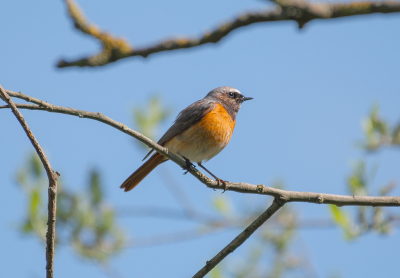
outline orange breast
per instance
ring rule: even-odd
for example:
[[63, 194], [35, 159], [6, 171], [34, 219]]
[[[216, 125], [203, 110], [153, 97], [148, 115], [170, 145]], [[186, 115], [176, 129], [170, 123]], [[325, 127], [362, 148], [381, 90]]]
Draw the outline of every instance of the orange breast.
[[215, 108], [201, 119], [202, 120], [180, 134], [177, 135], [164, 145], [173, 152], [185, 157], [194, 162], [199, 162], [210, 159], [222, 151], [229, 142], [235, 126], [235, 122], [222, 105], [216, 104]]
[[199, 129], [202, 129], [210, 134], [210, 140], [215, 140], [215, 144], [216, 143], [228, 144], [232, 135], [235, 125], [235, 121], [231, 117], [224, 107], [220, 104], [216, 104], [215, 108], [205, 116], [203, 118], [197, 125]]

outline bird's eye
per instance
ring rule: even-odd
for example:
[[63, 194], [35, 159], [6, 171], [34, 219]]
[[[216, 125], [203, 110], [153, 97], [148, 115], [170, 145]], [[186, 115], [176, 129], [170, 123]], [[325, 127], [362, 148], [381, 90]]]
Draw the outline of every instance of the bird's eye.
[[234, 97], [234, 92], [229, 92], [229, 96], [231, 97]]

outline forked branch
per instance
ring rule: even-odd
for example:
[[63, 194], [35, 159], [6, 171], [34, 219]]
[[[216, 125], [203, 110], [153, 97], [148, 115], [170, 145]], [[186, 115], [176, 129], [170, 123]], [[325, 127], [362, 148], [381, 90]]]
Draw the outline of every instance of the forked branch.
[[103, 66], [121, 59], [138, 56], [145, 58], [156, 53], [166, 51], [196, 47], [208, 43], [217, 43], [231, 32], [239, 28], [258, 23], [264, 22], [287, 21], [296, 21], [301, 29], [309, 21], [317, 19], [331, 19], [344, 17], [377, 13], [395, 13], [400, 12], [400, 1], [394, 1], [359, 2], [338, 4], [324, 3], [312, 3], [301, 0], [273, 0], [277, 5], [271, 9], [266, 9], [242, 14], [233, 19], [218, 26], [211, 31], [204, 34], [198, 37], [182, 37], [170, 39], [165, 39], [159, 42], [146, 47], [139, 48], [133, 47], [124, 39], [115, 37], [111, 34], [101, 30], [96, 26], [87, 21], [76, 3], [71, 0], [65, 0], [67, 5], [69, 14], [74, 23], [74, 26], [80, 31], [98, 40], [102, 46], [101, 52], [78, 60], [60, 60], [57, 66], [60, 68], [77, 66], [80, 67], [92, 67]]
[[[321, 204], [333, 204], [339, 206], [400, 206], [400, 197], [349, 196], [319, 193], [305, 192], [282, 190], [266, 186], [261, 184], [257, 185], [246, 183], [235, 183], [227, 182], [226, 191], [234, 191], [244, 193], [248, 193], [268, 195], [285, 202], [303, 202]], [[183, 168], [186, 166], [186, 161], [179, 156], [171, 152], [166, 148], [157, 144], [142, 134], [131, 129], [125, 125], [114, 120], [104, 115], [99, 112], [97, 113], [54, 105], [44, 101], [29, 96], [24, 94], [6, 90], [10, 96], [25, 100], [35, 104], [16, 104], [17, 108], [35, 110], [44, 110], [49, 112], [66, 114], [80, 117], [81, 118], [88, 118], [105, 123], [133, 137], [170, 159]], [[195, 168], [190, 168], [189, 172], [195, 177], [209, 188], [218, 189], [223, 189], [224, 186], [206, 176]], [[0, 109], [9, 108], [9, 106], [0, 106]]]
[[50, 164], [40, 145], [27, 124], [24, 118], [17, 108], [17, 106], [12, 100], [6, 91], [0, 84], [0, 96], [8, 105], [11, 109], [13, 113], [20, 123], [25, 132], [39, 156], [47, 174], [49, 182], [48, 195], [48, 220], [47, 224], [48, 226], [46, 236], [46, 278], [53, 278], [54, 250], [55, 233], [56, 211], [57, 187], [57, 181], [60, 174], [52, 169]]
[[[247, 193], [269, 195], [274, 197], [273, 204], [249, 226], [204, 266], [194, 277], [198, 278], [203, 277], [213, 268], [227, 256], [242, 244], [246, 240], [266, 221], [287, 202], [304, 202], [320, 204], [334, 204], [338, 206], [400, 206], [400, 197], [388, 197], [350, 196], [305, 192], [288, 191], [269, 187], [261, 184], [257, 185], [245, 183], [231, 183], [227, 182], [226, 190]], [[6, 101], [9, 105], [0, 106], [0, 109], [11, 108], [21, 123], [38, 152], [49, 176], [50, 185], [49, 190], [49, 198], [54, 201], [51, 206], [49, 200], [49, 218], [53, 228], [50, 232], [50, 224], [47, 240], [49, 245], [54, 247], [56, 182], [59, 174], [53, 172], [39, 145], [24, 121], [17, 108], [35, 110], [44, 110], [49, 112], [66, 114], [96, 120], [111, 126], [133, 137], [170, 159], [182, 167], [186, 167], [186, 161], [181, 157], [169, 152], [167, 148], [162, 147], [143, 135], [112, 119], [100, 113], [97, 113], [54, 105], [21, 93], [5, 90], [0, 86], [1, 92], [0, 97]], [[224, 185], [220, 188], [219, 183], [209, 178], [195, 168], [190, 168], [189, 172], [208, 187], [216, 189], [223, 189]], [[54, 248], [48, 255], [48, 277], [52, 277], [52, 268]], [[19, 98], [34, 104], [14, 104], [9, 96]], [[48, 241], [51, 237], [53, 242]], [[52, 233], [52, 237], [48, 236]]]

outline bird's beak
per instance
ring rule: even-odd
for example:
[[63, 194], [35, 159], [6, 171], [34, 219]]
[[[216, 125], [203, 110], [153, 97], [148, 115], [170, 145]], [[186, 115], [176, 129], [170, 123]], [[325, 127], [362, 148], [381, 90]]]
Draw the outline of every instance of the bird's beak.
[[250, 100], [254, 99], [251, 97], [243, 97], [242, 102]]

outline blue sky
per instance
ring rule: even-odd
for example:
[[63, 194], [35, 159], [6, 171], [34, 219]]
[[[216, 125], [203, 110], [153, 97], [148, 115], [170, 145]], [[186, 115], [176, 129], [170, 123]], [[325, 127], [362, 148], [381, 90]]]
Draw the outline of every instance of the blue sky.
[[[366, 156], [354, 144], [363, 138], [361, 122], [374, 104], [379, 104], [383, 117], [393, 124], [399, 121], [400, 15], [374, 15], [312, 22], [300, 31], [293, 22], [259, 24], [234, 31], [217, 45], [205, 45], [198, 48], [157, 54], [147, 58], [131, 58], [100, 68], [80, 68], [56, 69], [58, 58], [77, 58], [99, 50], [98, 43], [74, 29], [62, 1], [31, 2], [15, 0], [1, 3], [3, 26], [0, 30], [3, 42], [0, 46], [0, 84], [7, 89], [22, 92], [57, 105], [102, 113], [132, 127], [131, 111], [133, 106], [144, 104], [152, 93], [161, 94], [164, 103], [174, 109], [174, 113], [161, 128], [161, 132], [166, 130], [180, 110], [204, 96], [215, 87], [232, 86], [255, 99], [242, 105], [231, 142], [225, 150], [205, 165], [212, 171], [225, 180], [270, 184], [277, 179], [282, 179], [290, 190], [346, 194], [345, 181], [353, 162]], [[64, 183], [73, 190], [80, 190], [87, 180], [87, 172], [93, 167], [100, 169], [106, 189], [107, 199], [111, 204], [120, 206], [139, 205], [178, 208], [177, 204], [156, 173], [152, 173], [132, 192], [124, 193], [118, 187], [141, 163], [144, 153], [128, 136], [101, 123], [69, 116], [24, 110], [23, 114], [35, 135], [46, 152], [54, 169], [61, 173]], [[263, 1], [154, 1], [78, 1], [88, 18], [103, 29], [128, 39], [133, 46], [145, 46], [175, 35], [197, 35], [242, 12], [266, 6]], [[45, 264], [44, 247], [34, 239], [20, 236], [15, 229], [24, 212], [24, 196], [13, 180], [16, 171], [33, 148], [13, 115], [8, 111], [0, 110], [1, 145], [0, 182], [3, 189], [0, 219], [2, 244], [0, 277], [39, 277], [43, 275]], [[396, 230], [388, 238], [371, 233], [351, 243], [344, 241], [340, 229], [300, 231], [297, 239], [305, 247], [319, 278], [338, 272], [344, 277], [390, 277], [397, 273], [397, 251], [400, 242]], [[233, 231], [192, 241], [154, 247], [125, 250], [111, 262], [126, 277], [187, 277], [193, 274], [241, 231]], [[170, 162], [161, 166], [179, 180], [185, 193], [197, 208], [211, 212], [211, 201], [221, 192], [208, 189], [190, 175], [183, 176], [180, 168]], [[119, 221], [131, 237], [184, 230], [194, 226], [189, 223], [156, 219], [128, 218]], [[57, 277], [105, 277], [94, 264], [79, 262], [69, 247], [58, 249], [56, 256], [55, 271]], [[399, 151], [392, 149], [367, 156], [368, 165], [380, 165], [374, 182], [375, 187], [399, 178]], [[329, 217], [327, 207], [309, 204], [293, 204], [302, 219]], [[253, 202], [270, 202], [270, 197], [225, 192], [237, 207]], [[231, 257], [242, 255], [240, 249]], [[399, 195], [398, 188], [392, 193]]]

